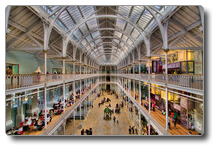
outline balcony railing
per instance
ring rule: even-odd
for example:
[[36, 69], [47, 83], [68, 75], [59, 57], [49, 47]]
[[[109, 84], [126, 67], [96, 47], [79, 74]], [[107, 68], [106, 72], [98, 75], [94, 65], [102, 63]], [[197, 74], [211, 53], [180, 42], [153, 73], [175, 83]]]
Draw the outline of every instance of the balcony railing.
[[[22, 74], [18, 75], [6, 75], [6, 90], [10, 90], [11, 89], [27, 87], [37, 85], [44, 84], [45, 75], [43, 74]], [[46, 77], [46, 82], [49, 83], [61, 81], [65, 80], [69, 80], [73, 81], [74, 79], [78, 79], [89, 78], [95, 76], [97, 76], [97, 74], [75, 74], [77, 75], [69, 74], [64, 74], [66, 75], [58, 74], [47, 74]]]
[[[139, 75], [140, 74], [110, 74], [110, 76], [122, 76], [133, 79], [137, 80], [141, 79], [143, 81], [148, 81], [149, 77], [151, 82], [162, 83], [166, 83], [166, 75], [167, 77], [167, 84], [169, 85], [173, 85], [183, 87], [200, 90], [203, 90], [203, 75], [199, 74], [166, 74], [150, 74], [150, 78], [149, 75], [147, 74], [141, 74], [139, 78]], [[31, 86], [42, 84], [44, 83], [45, 75], [41, 74], [31, 74], [27, 75], [6, 75], [6, 90]], [[61, 81], [65, 80], [69, 80], [73, 81], [75, 78], [76, 80], [98, 76], [104, 76], [107, 74], [74, 74], [76, 75], [70, 74], [64, 74], [66, 75], [58, 74], [48, 74], [46, 77], [46, 82], [49, 83]]]
[[[167, 79], [168, 77], [167, 84], [170, 85], [174, 85], [182, 87], [190, 88], [199, 90], [203, 90], [203, 75], [201, 74], [167, 74]], [[166, 83], [166, 74], [150, 74], [150, 82], [165, 83]], [[123, 76], [134, 79], [139, 79], [139, 74], [124, 74]], [[149, 77], [149, 75], [147, 74], [141, 74], [140, 76], [141, 80], [146, 81], [148, 81]]]

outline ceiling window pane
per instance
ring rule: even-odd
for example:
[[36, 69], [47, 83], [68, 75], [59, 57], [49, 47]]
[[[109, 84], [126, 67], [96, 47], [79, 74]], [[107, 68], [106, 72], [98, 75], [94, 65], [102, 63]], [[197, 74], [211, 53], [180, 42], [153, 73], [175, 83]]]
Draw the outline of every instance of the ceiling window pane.
[[80, 32], [78, 28], [74, 33], [74, 34], [78, 40], [80, 40], [82, 36], [81, 32]]
[[136, 23], [144, 9], [144, 7], [142, 6], [135, 6], [132, 12], [130, 19], [133, 23]]
[[113, 42], [117, 43], [118, 45], [120, 41], [116, 39], [114, 39]]
[[123, 30], [126, 23], [125, 21], [121, 19], [117, 19], [116, 22], [116, 26], [122, 30]]
[[114, 36], [121, 38], [122, 35], [123, 34], [117, 31], [115, 31], [114, 34]]
[[92, 30], [98, 27], [98, 24], [96, 19], [91, 19], [93, 20], [89, 20], [87, 23], [88, 26], [90, 30]]
[[89, 34], [86, 38], [89, 43], [92, 39], [92, 38]]
[[132, 45], [132, 41], [130, 40], [127, 41], [127, 42], [129, 45], [130, 47]]
[[132, 38], [136, 39], [139, 35], [140, 33], [136, 30], [138, 29], [134, 29], [131, 35], [132, 37]]
[[84, 47], [87, 43], [87, 42], [84, 38], [82, 42], [81, 42]]
[[89, 17], [94, 11], [94, 7], [92, 6], [79, 6], [85, 18]]
[[122, 40], [126, 41], [128, 38], [126, 35], [123, 35]]
[[119, 13], [124, 16], [127, 17], [128, 17], [131, 7], [132, 6], [119, 6], [118, 9]]
[[88, 30], [85, 24], [84, 24], [79, 27], [83, 34], [87, 34], [88, 32]]
[[92, 33], [92, 37], [95, 38], [99, 36], [100, 36], [100, 35], [99, 31], [94, 32]]
[[68, 10], [75, 21], [76, 23], [80, 23], [82, 19], [83, 19], [81, 14], [80, 13], [78, 8], [76, 7], [78, 6], [72, 6], [68, 8]]
[[145, 28], [146, 26], [152, 18], [152, 16], [148, 10], [145, 10], [140, 19], [138, 22], [138, 24], [141, 28]]
[[127, 26], [125, 30], [128, 34], [130, 34], [133, 28], [133, 26], [129, 24], [127, 24]]

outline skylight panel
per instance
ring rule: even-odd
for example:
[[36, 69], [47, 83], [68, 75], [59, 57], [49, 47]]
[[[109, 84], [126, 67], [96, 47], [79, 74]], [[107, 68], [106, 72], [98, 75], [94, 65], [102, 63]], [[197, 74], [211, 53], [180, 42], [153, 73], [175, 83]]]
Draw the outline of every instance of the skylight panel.
[[75, 25], [75, 24], [71, 18], [65, 10], [59, 17], [60, 18], [62, 22], [64, 22], [65, 25], [69, 28], [70, 28]]
[[126, 45], [123, 47], [125, 51], [126, 49], [128, 51], [129, 50], [127, 46]]
[[116, 22], [116, 26], [122, 30], [123, 30], [126, 23], [125, 21], [121, 19], [117, 19]]
[[49, 7], [53, 10], [51, 11], [57, 11], [55, 10], [59, 9], [60, 6], [51, 6]]
[[92, 38], [89, 34], [86, 38], [89, 43], [92, 39]]
[[127, 42], [129, 45], [130, 47], [132, 45], [132, 41], [130, 40], [127, 41]]
[[118, 8], [118, 12], [123, 16], [128, 17], [131, 7], [132, 6], [119, 6]]
[[82, 36], [81, 32], [80, 32], [78, 28], [74, 33], [74, 34], [78, 40], [80, 40]]
[[90, 45], [92, 46], [90, 47], [94, 47], [95, 45], [93, 41]]
[[100, 35], [99, 31], [94, 32], [92, 33], [92, 37], [95, 38], [99, 36]]
[[88, 20], [87, 24], [90, 30], [92, 30], [98, 27], [97, 20], [95, 19], [93, 19], [89, 21]]
[[145, 28], [146, 26], [152, 18], [152, 16], [149, 11], [145, 10], [140, 19], [138, 22], [138, 24], [141, 28]]
[[125, 31], [126, 32], [129, 34], [130, 34], [133, 28], [133, 26], [132, 25], [128, 23], [126, 28]]
[[140, 33], [136, 30], [138, 29], [134, 29], [131, 35], [132, 37], [132, 38], [136, 39], [139, 35]]
[[85, 24], [86, 23], [83, 24], [79, 27], [83, 34], [87, 34], [89, 32]]
[[133, 23], [136, 23], [144, 9], [144, 7], [142, 6], [135, 6], [132, 12], [130, 19]]
[[79, 6], [85, 18], [88, 18], [94, 11], [94, 7], [92, 6]]
[[122, 35], [123, 34], [117, 31], [115, 31], [114, 34], [114, 36], [121, 38]]
[[77, 38], [73, 35], [71, 35], [72, 38], [77, 42], [78, 42]]
[[87, 43], [88, 42], [84, 39], [83, 38], [82, 42], [81, 42], [84, 47]]
[[89, 45], [85, 48], [88, 50], [91, 48]]
[[123, 35], [122, 40], [126, 41], [128, 38], [126, 35]]
[[96, 44], [102, 41], [101, 39], [98, 39], [96, 40], [95, 41]]
[[71, 15], [74, 19], [76, 23], [80, 23], [82, 19], [83, 19], [81, 14], [80, 13], [78, 8], [76, 7], [78, 6], [72, 6], [68, 8], [68, 12], [69, 11]]
[[124, 45], [123, 41], [122, 43], [121, 41], [120, 46], [123, 47]]
[[120, 41], [116, 39], [113, 39], [113, 42], [117, 43], [118, 45]]

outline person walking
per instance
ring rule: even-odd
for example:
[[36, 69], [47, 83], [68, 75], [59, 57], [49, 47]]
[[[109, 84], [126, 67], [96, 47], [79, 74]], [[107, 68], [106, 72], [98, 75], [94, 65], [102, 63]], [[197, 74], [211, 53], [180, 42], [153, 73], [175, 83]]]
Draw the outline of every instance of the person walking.
[[177, 121], [177, 112], [175, 110], [174, 115], [174, 127], [177, 129], [176, 125]]
[[117, 125], [119, 123], [118, 119], [117, 121]]
[[131, 134], [131, 126], [129, 126], [129, 134]]
[[134, 134], [134, 125], [132, 128], [132, 134]]
[[138, 131], [136, 127], [135, 128], [136, 135], [138, 135]]
[[113, 118], [114, 123], [115, 123], [116, 117], [114, 115]]
[[81, 131], [81, 135], [84, 135], [84, 131], [85, 132], [83, 128]]
[[154, 113], [155, 111], [155, 103], [152, 104], [153, 108]]
[[168, 126], [171, 131], [170, 117], [168, 115]]
[[89, 128], [89, 135], [92, 135], [92, 128]]
[[173, 119], [174, 115], [173, 111], [171, 111], [171, 112], [171, 116]]

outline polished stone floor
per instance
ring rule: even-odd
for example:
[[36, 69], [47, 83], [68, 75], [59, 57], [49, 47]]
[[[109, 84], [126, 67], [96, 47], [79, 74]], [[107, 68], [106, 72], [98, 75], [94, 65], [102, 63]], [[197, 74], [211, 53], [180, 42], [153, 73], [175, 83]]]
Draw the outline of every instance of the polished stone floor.
[[[79, 127], [79, 123], [82, 122], [82, 128], [86, 130], [87, 129], [92, 128], [93, 135], [129, 135], [129, 131], [128, 130], [129, 126], [133, 126], [134, 125], [132, 120], [128, 118], [128, 111], [126, 107], [127, 106], [121, 107], [120, 114], [115, 114], [117, 113], [112, 114], [112, 118], [114, 115], [119, 122], [117, 125], [117, 121], [114, 123], [113, 119], [111, 120], [105, 120], [103, 119], [104, 115], [104, 110], [110, 103], [111, 105], [110, 109], [115, 109], [115, 107], [117, 103], [120, 104], [122, 100], [120, 98], [116, 99], [115, 96], [116, 95], [108, 95], [108, 94], [104, 92], [104, 96], [98, 97], [95, 100], [93, 104], [93, 108], [91, 109], [90, 110], [85, 119], [86, 120], [75, 120], [75, 134], [77, 135], [81, 135], [81, 130]], [[67, 122], [65, 135], [72, 135], [73, 133], [73, 119], [72, 121], [68, 123]], [[106, 98], [110, 98], [111, 100], [111, 102], [107, 103], [104, 104], [99, 107], [98, 104], [104, 97]]]

